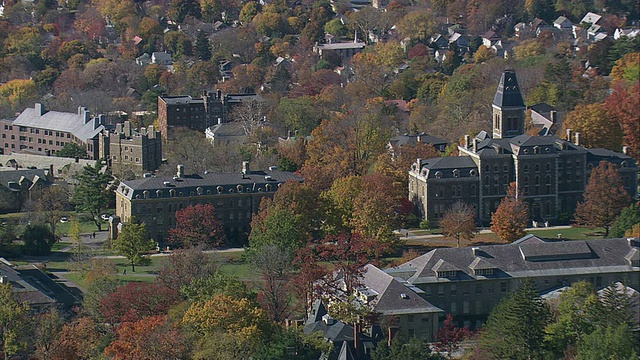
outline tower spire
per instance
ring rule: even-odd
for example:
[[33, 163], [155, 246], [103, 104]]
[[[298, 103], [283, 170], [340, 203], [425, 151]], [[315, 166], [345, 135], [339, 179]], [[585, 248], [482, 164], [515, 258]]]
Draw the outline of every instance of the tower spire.
[[505, 70], [501, 78], [492, 104], [493, 112], [493, 138], [503, 138], [512, 137], [523, 134], [525, 130], [524, 115], [526, 108], [514, 70]]

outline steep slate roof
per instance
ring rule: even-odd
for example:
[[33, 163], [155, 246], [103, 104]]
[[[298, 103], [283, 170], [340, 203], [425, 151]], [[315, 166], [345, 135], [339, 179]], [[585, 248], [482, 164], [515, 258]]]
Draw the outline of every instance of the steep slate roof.
[[632, 244], [626, 239], [599, 239], [561, 242], [553, 241], [526, 241], [503, 245], [490, 245], [477, 247], [476, 256], [472, 248], [445, 248], [433, 250], [413, 260], [394, 268], [385, 271], [389, 274], [406, 278], [410, 284], [415, 284], [437, 282], [447, 282], [452, 280], [445, 278], [437, 278], [432, 269], [439, 261], [443, 260], [451, 264], [459, 269], [459, 279], [476, 277], [470, 267], [479, 256], [500, 270], [493, 276], [498, 277], [523, 277], [534, 276], [590, 273], [595, 268], [604, 273], [609, 272], [631, 271], [629, 260], [625, 259], [632, 249], [638, 247], [637, 243]]
[[2, 262], [0, 262], [0, 275], [5, 277], [9, 282], [16, 297], [19, 302], [26, 302], [32, 306], [49, 305], [55, 303], [55, 300], [35, 287], [21, 276], [20, 272], [14, 269]]
[[54, 171], [59, 170], [71, 164], [77, 164], [81, 166], [89, 165], [93, 166], [96, 161], [94, 160], [77, 159], [71, 158], [66, 158], [54, 156], [48, 156], [17, 153], [12, 153], [5, 155], [0, 155], [0, 171], [5, 171], [14, 170], [16, 168], [7, 163], [13, 159], [21, 168], [35, 167], [39, 169], [48, 169], [50, 165], [53, 165]]
[[421, 168], [425, 168], [433, 170], [437, 169], [468, 168], [477, 168], [477, 164], [470, 157], [466, 156], [451, 156], [449, 157], [442, 157], [422, 160], [421, 164]]
[[365, 267], [362, 280], [362, 284], [368, 289], [375, 291], [377, 295], [369, 304], [373, 306], [373, 310], [384, 315], [391, 315], [425, 313], [442, 312], [442, 310], [434, 306], [422, 298], [416, 293], [388, 274], [374, 266], [370, 264]]
[[104, 129], [103, 125], [95, 126], [94, 119], [90, 119], [86, 122], [83, 114], [72, 113], [52, 111], [48, 111], [42, 115], [37, 114], [35, 108], [26, 108], [13, 122], [13, 126], [23, 126], [58, 131], [69, 132], [82, 141], [86, 141], [93, 138]]
[[502, 75], [492, 104], [499, 107], [525, 107], [515, 73], [513, 70], [505, 70]]
[[50, 170], [40, 169], [20, 169], [18, 170], [12, 170], [0, 171], [0, 186], [8, 187], [8, 182], [14, 182], [19, 183], [23, 177], [33, 183], [38, 178], [39, 178], [48, 183], [47, 174]]
[[418, 143], [418, 137], [420, 137], [420, 142], [423, 143], [437, 145], [447, 145], [447, 141], [443, 139], [423, 133], [418, 134], [410, 134], [398, 135], [391, 138], [390, 143], [394, 146], [401, 146], [408, 145], [412, 146]]
[[[276, 170], [266, 170], [262, 171], [253, 171], [245, 175], [238, 173], [210, 173], [201, 175], [197, 174], [187, 175], [180, 178], [167, 175], [163, 176], [156, 176], [134, 180], [121, 182], [116, 191], [117, 191], [132, 200], [137, 195], [143, 196], [142, 192], [146, 190], [150, 191], [149, 198], [157, 198], [156, 190], [163, 190], [163, 197], [169, 197], [169, 189], [174, 189], [179, 192], [183, 192], [184, 196], [188, 196], [190, 192], [197, 193], [197, 188], [201, 187], [205, 193], [210, 190], [212, 195], [218, 193], [217, 186], [222, 186], [222, 193], [236, 192], [237, 186], [242, 186], [242, 192], [257, 192], [265, 188], [265, 185], [270, 184], [275, 187], [280, 183], [291, 180], [301, 182], [303, 179], [294, 173]], [[165, 186], [165, 182], [170, 183]]]

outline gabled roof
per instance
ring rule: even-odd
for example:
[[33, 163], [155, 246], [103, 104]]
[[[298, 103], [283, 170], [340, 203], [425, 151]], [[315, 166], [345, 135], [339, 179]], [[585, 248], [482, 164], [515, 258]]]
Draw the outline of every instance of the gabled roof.
[[412, 314], [425, 313], [442, 312], [442, 310], [434, 306], [425, 300], [412, 290], [385, 272], [370, 264], [365, 266], [362, 279], [362, 285], [368, 289], [375, 291], [377, 295], [370, 303], [374, 311], [386, 315]]
[[78, 113], [72, 113], [53, 111], [48, 111], [41, 115], [37, 113], [35, 108], [27, 108], [13, 121], [13, 125], [45, 129], [56, 131], [68, 132], [72, 134], [77, 138], [85, 142], [89, 139], [93, 138], [105, 128], [101, 124], [96, 125], [95, 119], [86, 119], [83, 112], [84, 108], [79, 108]]
[[482, 35], [482, 39], [483, 38], [491, 40], [496, 40], [501, 39], [501, 36], [493, 31], [487, 31], [486, 33]]
[[48, 183], [48, 177], [47, 177], [49, 170], [47, 169], [20, 169], [16, 170], [12, 170], [0, 171], [0, 186], [8, 187], [8, 182], [14, 182], [19, 183], [23, 178], [27, 180], [32, 183], [36, 181], [37, 179], [41, 179], [47, 183]]
[[452, 280], [435, 277], [433, 267], [440, 261], [446, 262], [459, 269], [462, 279], [475, 277], [470, 267], [480, 256], [499, 270], [494, 276], [519, 278], [545, 276], [556, 276], [594, 273], [595, 269], [599, 272], [623, 272], [632, 271], [629, 261], [625, 258], [633, 248], [637, 249], [637, 244], [629, 242], [625, 239], [609, 239], [562, 241], [541, 241], [531, 239], [513, 244], [478, 246], [476, 252], [471, 248], [443, 248], [433, 250], [411, 261], [394, 268], [387, 270], [391, 274], [398, 274], [412, 284], [435, 283]]
[[421, 168], [426, 168], [431, 170], [442, 169], [452, 169], [473, 168], [477, 168], [477, 164], [470, 157], [466, 156], [452, 156], [448, 157], [442, 157], [422, 160], [421, 164]]
[[501, 78], [493, 101], [493, 105], [503, 108], [504, 107], [525, 107], [516, 76], [514, 70], [505, 70]]
[[[559, 25], [560, 25], [566, 21], [568, 21], [568, 19], [567, 18], [563, 16], [559, 16], [554, 22], [554, 24]], [[569, 22], [571, 23], [570, 20]]]

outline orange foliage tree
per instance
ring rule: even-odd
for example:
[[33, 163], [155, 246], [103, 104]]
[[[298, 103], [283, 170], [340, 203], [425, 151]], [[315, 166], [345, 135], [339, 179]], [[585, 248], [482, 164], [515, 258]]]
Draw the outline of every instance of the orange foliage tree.
[[159, 315], [144, 318], [135, 322], [125, 322], [117, 329], [117, 337], [105, 350], [105, 355], [124, 360], [150, 360], [157, 359], [160, 354], [164, 358], [171, 358], [176, 359], [183, 358], [186, 353], [186, 347], [182, 341], [184, 336], [169, 324], [166, 315]]
[[491, 223], [491, 230], [503, 241], [510, 242], [522, 237], [527, 233], [524, 230], [529, 220], [529, 205], [521, 199], [521, 194], [518, 193], [515, 183], [511, 183], [507, 191], [507, 196], [503, 198], [495, 212], [492, 214]]
[[629, 147], [629, 155], [640, 161], [640, 122], [638, 118], [638, 109], [640, 109], [640, 81], [636, 81], [634, 85], [628, 85], [623, 81], [617, 81], [613, 86], [611, 95], [605, 101], [605, 107], [609, 116], [617, 120], [621, 127], [624, 135], [624, 144]]
[[601, 227], [605, 229], [605, 237], [609, 235], [609, 230], [614, 221], [623, 209], [629, 205], [630, 199], [628, 194], [623, 185], [623, 181], [617, 170], [617, 165], [604, 161], [602, 161], [592, 172], [583, 195], [584, 200], [577, 205], [575, 216], [575, 223], [580, 226], [585, 226], [590, 228]]

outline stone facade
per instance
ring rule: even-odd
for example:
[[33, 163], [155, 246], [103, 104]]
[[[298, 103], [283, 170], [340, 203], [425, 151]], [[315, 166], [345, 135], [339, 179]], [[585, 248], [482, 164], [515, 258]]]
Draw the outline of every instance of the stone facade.
[[216, 91], [206, 92], [206, 90], [200, 98], [193, 98], [190, 96], [158, 96], [158, 119], [159, 129], [164, 139], [167, 140], [173, 138], [173, 130], [177, 127], [184, 127], [198, 131], [203, 132], [208, 128], [219, 123], [231, 122], [229, 115], [232, 108], [237, 105], [247, 101], [261, 101], [261, 96], [254, 94], [227, 94], [223, 95], [221, 90]]
[[453, 315], [459, 324], [473, 329], [480, 327], [491, 311], [506, 294], [517, 289], [525, 278], [533, 280], [538, 291], [542, 294], [579, 281], [591, 282], [597, 290], [619, 281], [636, 290], [640, 288], [640, 259], [637, 239], [608, 239], [563, 241], [551, 241], [529, 235], [513, 243], [504, 245], [492, 245], [462, 248], [445, 248], [433, 250], [400, 266], [384, 270], [398, 280], [404, 281], [406, 286], [418, 289], [417, 293], [431, 305]]
[[513, 71], [506, 71], [503, 75], [493, 102], [493, 138], [483, 131], [472, 139], [466, 135], [464, 143], [458, 147], [460, 156], [417, 160], [409, 171], [409, 199], [416, 205], [419, 216], [433, 223], [437, 223], [451, 205], [460, 200], [476, 208], [478, 221], [483, 224], [489, 224], [493, 213], [506, 195], [508, 185], [514, 181], [523, 198], [531, 204], [531, 217], [533, 221], [559, 223], [567, 222], [574, 212], [578, 201], [582, 198], [591, 170], [604, 160], [617, 165], [626, 189], [632, 198], [637, 197], [638, 167], [634, 159], [627, 155], [604, 149], [589, 149], [582, 146], [579, 133], [567, 132], [566, 139], [561, 139], [554, 136], [532, 136], [524, 134], [525, 126], [524, 118], [525, 106]]
[[105, 130], [102, 134], [100, 143], [108, 157], [108, 164], [114, 171], [114, 173], [131, 172], [137, 176], [141, 176], [145, 173], [154, 171], [158, 169], [162, 162], [162, 142], [160, 132], [155, 130], [154, 126], [149, 126], [148, 128], [132, 129], [129, 120], [122, 123], [118, 123], [113, 131], [109, 131]]
[[237, 245], [244, 244], [250, 231], [250, 224], [253, 214], [258, 212], [260, 202], [264, 196], [272, 197], [282, 183], [289, 181], [303, 181], [300, 177], [290, 172], [280, 171], [273, 167], [269, 170], [251, 171], [248, 163], [244, 161], [242, 174], [227, 174], [215, 173], [186, 175], [183, 166], [179, 165], [175, 176], [149, 176], [142, 179], [121, 182], [116, 191], [116, 215], [122, 223], [128, 223], [133, 216], [140, 222], [146, 223], [149, 237], [161, 244], [166, 242], [169, 229], [175, 226], [175, 212], [194, 204], [213, 204], [230, 243]]

